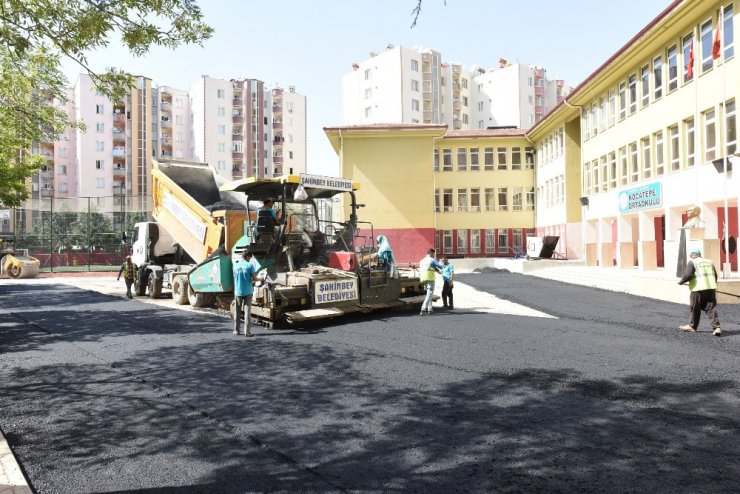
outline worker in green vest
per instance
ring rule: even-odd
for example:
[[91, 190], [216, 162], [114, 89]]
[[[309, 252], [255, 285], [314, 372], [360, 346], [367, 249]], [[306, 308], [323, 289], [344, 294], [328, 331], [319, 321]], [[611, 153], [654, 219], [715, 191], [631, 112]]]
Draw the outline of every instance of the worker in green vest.
[[126, 298], [132, 299], [132, 293], [131, 288], [134, 282], [135, 272], [135, 266], [132, 261], [129, 254], [119, 270], [117, 280], [120, 280], [121, 275], [123, 274], [126, 285], [127, 290], [126, 294]]
[[433, 314], [432, 304], [433, 300], [433, 294], [435, 286], [436, 274], [442, 270], [444, 266], [440, 262], [435, 259], [435, 249], [429, 248], [426, 255], [419, 263], [419, 272], [420, 282], [424, 287], [426, 291], [426, 295], [422, 305], [420, 315], [423, 316]]
[[696, 332], [698, 327], [702, 310], [707, 313], [715, 336], [722, 336], [716, 305], [717, 272], [711, 260], [703, 258], [699, 249], [695, 249], [690, 252], [690, 260], [682, 278], [678, 282], [679, 286], [689, 282], [690, 294], [690, 308], [689, 323], [678, 328], [685, 332]]

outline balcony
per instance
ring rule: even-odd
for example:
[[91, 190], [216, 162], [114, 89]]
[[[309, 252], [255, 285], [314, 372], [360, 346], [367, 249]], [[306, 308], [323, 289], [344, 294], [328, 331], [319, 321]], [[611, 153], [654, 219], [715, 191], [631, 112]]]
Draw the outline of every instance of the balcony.
[[282, 112], [282, 105], [273, 104], [272, 109], [272, 110], [274, 113], [278, 113]]
[[123, 146], [114, 146], [112, 151], [112, 155], [115, 157], [125, 157], [125, 147]]
[[162, 150], [160, 154], [160, 158], [163, 159], [172, 159], [172, 154], [173, 153]]
[[453, 129], [456, 130], [461, 130], [462, 128], [462, 122], [459, 120], [454, 120], [453, 125]]
[[238, 166], [232, 166], [232, 173], [240, 173], [243, 171], [243, 167], [240, 165], [236, 165]]
[[534, 88], [534, 92], [536, 96], [542, 96], [544, 92], [544, 90], [543, 86], [539, 85], [541, 86], [535, 86]]
[[273, 155], [273, 163], [276, 164], [283, 164], [283, 156], [281, 155]]
[[41, 197], [53, 197], [54, 193], [53, 188], [41, 188], [39, 192]]
[[120, 194], [120, 192], [124, 187], [125, 189], [125, 181], [113, 181], [112, 183], [112, 187], [117, 194]]
[[172, 108], [171, 102], [165, 101], [161, 101], [160, 103], [160, 107], [163, 112], [171, 112]]
[[543, 106], [538, 105], [536, 106], [535, 107], [535, 114], [542, 115], [545, 113], [545, 107]]
[[233, 151], [232, 152], [232, 160], [243, 160], [243, 152]]
[[39, 172], [39, 176], [44, 179], [52, 179], [54, 174], [52, 169], [46, 167], [42, 167]]
[[460, 100], [455, 99], [452, 104], [453, 108], [453, 110], [460, 110], [461, 108], [461, 104]]
[[112, 168], [113, 176], [116, 177], [121, 177], [121, 176], [125, 177], [126, 173], [126, 169], [125, 166], [122, 166], [118, 165], [120, 166], [115, 166]]
[[242, 106], [243, 102], [242, 98], [240, 98], [235, 97], [232, 101], [232, 106]]
[[118, 123], [125, 124], [125, 115], [121, 114], [114, 114], [112, 118], [112, 119], [114, 123]]
[[164, 145], [169, 145], [171, 146], [172, 141], [172, 137], [168, 135], [162, 135], [161, 139], [161, 143]]
[[275, 129], [282, 129], [282, 121], [274, 121], [272, 124], [272, 128]]
[[160, 126], [163, 128], [170, 128], [172, 127], [172, 123], [169, 119], [163, 118], [162, 118], [160, 122]]
[[243, 116], [239, 115], [233, 115], [232, 119], [232, 123], [236, 124], [240, 124], [244, 123], [244, 119]]

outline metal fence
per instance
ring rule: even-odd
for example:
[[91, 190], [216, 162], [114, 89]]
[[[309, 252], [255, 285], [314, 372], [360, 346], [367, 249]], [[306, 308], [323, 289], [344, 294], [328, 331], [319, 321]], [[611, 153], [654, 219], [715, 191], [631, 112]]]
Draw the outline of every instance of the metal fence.
[[0, 210], [0, 233], [14, 235], [15, 249], [28, 249], [30, 254], [41, 261], [41, 271], [96, 271], [117, 270], [130, 250], [130, 242], [124, 242], [124, 238], [131, 239], [134, 223], [151, 220], [152, 198], [148, 196], [110, 196], [105, 197], [49, 198], [28, 200], [21, 208]]

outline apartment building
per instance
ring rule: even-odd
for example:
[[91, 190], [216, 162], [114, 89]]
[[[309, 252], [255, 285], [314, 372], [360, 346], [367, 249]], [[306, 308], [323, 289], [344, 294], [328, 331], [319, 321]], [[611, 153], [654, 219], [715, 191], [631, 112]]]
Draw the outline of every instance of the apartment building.
[[498, 68], [492, 69], [475, 68], [471, 71], [464, 70], [460, 64], [444, 62], [439, 52], [427, 49], [413, 49], [388, 45], [383, 52], [372, 52], [367, 60], [352, 65], [352, 71], [342, 78], [342, 103], [344, 124], [405, 123], [446, 124], [450, 130], [484, 129], [491, 127], [509, 127], [528, 128], [543, 117], [547, 112], [558, 104], [570, 89], [562, 80], [547, 80], [545, 68], [530, 67], [500, 59]]
[[[540, 150], [551, 130], [563, 126], [567, 129], [576, 125], [580, 128], [579, 171], [584, 253], [587, 264], [649, 270], [663, 267], [670, 270], [677, 269], [683, 240], [722, 265], [725, 270], [737, 272], [737, 251], [724, 248], [738, 237], [738, 205], [740, 183], [732, 170], [733, 162], [737, 164], [737, 131], [736, 104], [740, 74], [734, 51], [737, 28], [734, 18], [738, 2], [684, 0], [675, 1], [569, 95], [567, 108], [561, 108], [529, 132]], [[700, 211], [699, 218], [686, 225], [689, 213]], [[567, 166], [575, 165], [574, 159], [569, 159]], [[574, 197], [567, 201], [572, 209]], [[544, 185], [538, 177], [538, 189]]]
[[135, 77], [134, 84], [123, 101], [112, 101], [96, 89], [90, 75], [81, 74], [74, 87], [74, 119], [85, 123], [86, 129], [76, 131], [75, 146], [68, 151], [75, 154], [74, 181], [76, 195], [80, 197], [135, 196], [147, 197], [151, 195], [151, 158], [157, 149], [155, 117], [156, 113], [153, 108], [154, 92], [151, 79], [140, 76]]
[[204, 76], [190, 89], [191, 133], [191, 159], [208, 163], [227, 180], [250, 177], [269, 177], [282, 174], [292, 167], [296, 173], [306, 170], [306, 96], [298, 95], [292, 85], [287, 92], [280, 88], [268, 89], [263, 82], [255, 79], [225, 80]]
[[191, 139], [191, 125], [189, 95], [186, 91], [165, 86], [156, 88], [153, 99], [153, 105], [156, 116], [154, 120], [153, 137], [155, 143], [156, 156], [161, 159], [190, 159]]

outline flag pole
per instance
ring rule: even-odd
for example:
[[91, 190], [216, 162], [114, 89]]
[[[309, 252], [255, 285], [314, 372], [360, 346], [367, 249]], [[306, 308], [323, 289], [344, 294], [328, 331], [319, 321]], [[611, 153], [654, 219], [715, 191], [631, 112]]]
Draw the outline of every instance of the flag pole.
[[[728, 209], [728, 163], [729, 157], [727, 154], [727, 149], [726, 142], [724, 142], [725, 146], [723, 162], [724, 208], [723, 242], [724, 240], [725, 261], [722, 266], [723, 278], [729, 278], [731, 273], [731, 268], [729, 244], [729, 230], [728, 226], [729, 222]], [[719, 122], [723, 129], [725, 135], [723, 141], [727, 138], [726, 119], [726, 59], [723, 45], [725, 7], [723, 3], [720, 10], [720, 14], [718, 22], [717, 32], [721, 34], [719, 38], [720, 57], [722, 61], [722, 105], [725, 124], [721, 118]]]

